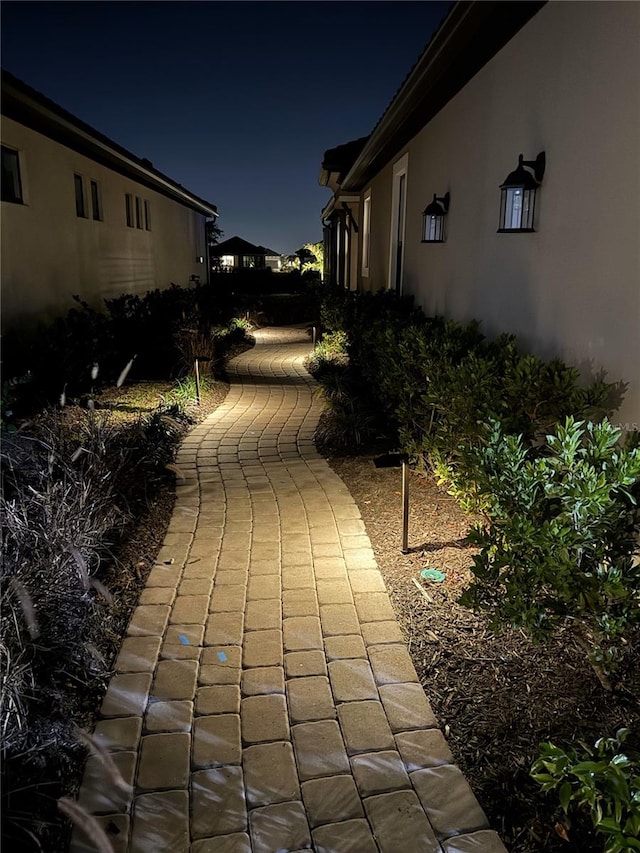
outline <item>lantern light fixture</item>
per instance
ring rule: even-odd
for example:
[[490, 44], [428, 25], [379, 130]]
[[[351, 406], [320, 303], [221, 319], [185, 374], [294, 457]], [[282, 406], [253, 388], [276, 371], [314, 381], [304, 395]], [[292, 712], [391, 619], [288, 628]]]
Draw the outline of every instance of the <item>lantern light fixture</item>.
[[423, 235], [422, 242], [431, 243], [439, 243], [445, 241], [445, 222], [450, 203], [450, 193], [448, 192], [442, 197], [438, 197], [434, 192], [433, 201], [427, 205], [423, 213]]
[[536, 159], [532, 161], [525, 161], [522, 154], [519, 155], [517, 168], [511, 172], [500, 186], [501, 192], [501, 204], [500, 208], [499, 233], [512, 233], [533, 232], [536, 197], [538, 188], [543, 179], [546, 163], [545, 151], [539, 153]]

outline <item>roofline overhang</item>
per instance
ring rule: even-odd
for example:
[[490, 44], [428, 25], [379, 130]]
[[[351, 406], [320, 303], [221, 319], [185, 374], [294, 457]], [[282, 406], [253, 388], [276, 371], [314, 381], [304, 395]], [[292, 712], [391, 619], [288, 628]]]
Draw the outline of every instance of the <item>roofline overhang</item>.
[[545, 5], [546, 0], [524, 0], [520, 2], [507, 2], [500, 0], [458, 0], [445, 18], [382, 116], [341, 184], [343, 190], [359, 190], [399, 152], [463, 87], [512, 37], [522, 26]]
[[347, 193], [337, 192], [329, 201], [321, 213], [321, 219], [323, 220], [329, 217], [337, 205], [343, 203], [347, 204], [358, 203], [360, 202], [360, 195], [355, 193]]
[[145, 165], [141, 160], [83, 122], [7, 72], [2, 71], [2, 114], [84, 155], [173, 199], [205, 216], [212, 217], [220, 216], [216, 206], [199, 198], [160, 172]]

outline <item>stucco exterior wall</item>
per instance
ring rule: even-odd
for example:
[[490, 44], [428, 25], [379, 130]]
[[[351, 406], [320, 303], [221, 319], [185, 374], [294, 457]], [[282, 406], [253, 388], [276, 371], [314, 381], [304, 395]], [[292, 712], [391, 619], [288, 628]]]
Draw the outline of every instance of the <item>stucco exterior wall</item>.
[[[2, 202], [2, 321], [4, 329], [35, 320], [44, 321], [65, 313], [73, 305], [72, 297], [75, 293], [98, 308], [106, 298], [126, 293], [143, 293], [150, 289], [169, 287], [172, 282], [186, 287], [193, 273], [205, 281], [207, 272], [204, 230], [205, 217], [186, 207], [8, 118], [2, 118], [2, 143], [19, 151], [24, 204]], [[125, 197], [126, 193], [149, 200], [151, 231], [128, 226], [126, 222]], [[74, 173], [84, 177], [88, 219], [76, 216]], [[103, 222], [91, 219], [90, 180], [96, 180], [100, 188]]]
[[[640, 4], [612, 2], [548, 3], [394, 159], [408, 152], [407, 207], [404, 287], [429, 314], [441, 314], [461, 320], [480, 319], [487, 334], [515, 331], [525, 348], [544, 357], [558, 355], [590, 375], [604, 368], [610, 380], [630, 383], [618, 420], [640, 425]], [[545, 149], [547, 166], [537, 205], [535, 234], [498, 234], [499, 186], [516, 166], [519, 153], [532, 160]], [[392, 163], [372, 181], [372, 246], [371, 279], [378, 287], [387, 280]], [[434, 194], [452, 193], [445, 244], [422, 244], [422, 211]]]

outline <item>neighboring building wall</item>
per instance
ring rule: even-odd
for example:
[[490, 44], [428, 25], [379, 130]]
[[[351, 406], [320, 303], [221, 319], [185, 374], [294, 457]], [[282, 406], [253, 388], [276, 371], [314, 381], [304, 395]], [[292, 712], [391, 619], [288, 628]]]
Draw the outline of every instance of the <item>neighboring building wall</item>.
[[[73, 306], [72, 296], [76, 294], [98, 308], [104, 299], [125, 293], [143, 293], [150, 289], [167, 287], [172, 283], [188, 286], [191, 274], [206, 282], [207, 274], [204, 216], [8, 118], [2, 117], [2, 144], [19, 151], [24, 204], [2, 202], [2, 320], [4, 328], [35, 320], [45, 321], [64, 313]], [[74, 173], [83, 176], [87, 218], [77, 217], [74, 187]], [[151, 230], [143, 228], [136, 228], [135, 197], [147, 200]], [[90, 183], [93, 179], [98, 182], [103, 221], [93, 221]], [[127, 192], [133, 197], [133, 227], [127, 227], [125, 201]]]
[[[625, 380], [630, 386], [618, 419], [640, 424], [640, 3], [558, 3], [547, 4], [393, 160], [408, 152], [408, 185], [403, 292], [413, 294], [426, 312], [462, 320], [479, 319], [489, 336], [504, 331], [517, 333], [524, 347], [544, 357], [556, 355], [581, 368], [586, 375], [606, 369], [610, 381]], [[548, 163], [538, 198], [535, 234], [497, 234], [501, 182], [516, 166], [519, 153], [532, 160], [544, 149]], [[360, 279], [362, 287], [375, 290], [388, 283], [392, 162], [370, 182], [372, 213], [370, 281]], [[422, 244], [422, 211], [434, 194], [452, 193], [446, 243]]]

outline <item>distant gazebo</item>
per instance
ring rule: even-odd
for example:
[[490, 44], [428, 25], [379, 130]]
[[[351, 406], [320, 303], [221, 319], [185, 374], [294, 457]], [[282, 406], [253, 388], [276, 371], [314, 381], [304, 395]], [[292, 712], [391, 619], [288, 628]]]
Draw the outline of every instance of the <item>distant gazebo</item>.
[[258, 269], [270, 268], [275, 271], [279, 271], [282, 263], [282, 256], [277, 252], [269, 248], [259, 245], [255, 245], [237, 236], [235, 236], [212, 247], [210, 251], [211, 258], [219, 259], [219, 265], [222, 270], [228, 271], [253, 268]]

